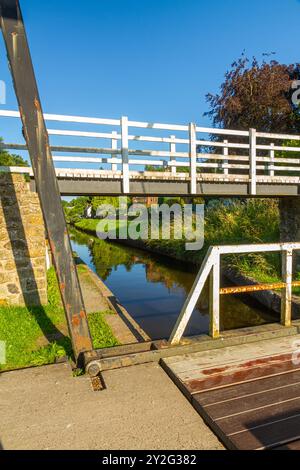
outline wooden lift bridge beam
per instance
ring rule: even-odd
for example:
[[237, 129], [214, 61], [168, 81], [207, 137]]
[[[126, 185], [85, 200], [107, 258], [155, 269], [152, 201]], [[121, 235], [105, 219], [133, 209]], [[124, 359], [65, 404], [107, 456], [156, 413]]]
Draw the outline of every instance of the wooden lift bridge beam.
[[92, 344], [87, 318], [68, 234], [50, 148], [48, 135], [43, 116], [42, 109], [22, 16], [18, 0], [0, 0], [0, 23], [5, 43], [9, 63], [23, 126], [23, 131], [30, 157], [36, 183], [36, 187], [40, 202], [54, 263], [66, 316], [74, 353], [78, 367], [89, 361], [88, 357], [93, 357]]

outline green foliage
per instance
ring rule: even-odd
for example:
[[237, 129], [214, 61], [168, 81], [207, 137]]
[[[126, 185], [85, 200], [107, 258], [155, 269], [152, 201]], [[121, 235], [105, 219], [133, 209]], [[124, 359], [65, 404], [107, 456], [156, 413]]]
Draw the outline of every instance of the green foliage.
[[83, 217], [85, 209], [90, 201], [90, 198], [85, 196], [81, 196], [75, 198], [68, 202], [64, 200], [63, 207], [64, 209], [67, 222], [72, 223], [76, 222], [76, 221], [80, 220], [81, 217]]
[[[19, 166], [26, 167], [28, 166], [28, 162], [24, 160], [21, 156], [13, 154], [11, 154], [7, 151], [0, 148], [0, 166]], [[0, 145], [3, 140], [4, 139], [0, 138]]]

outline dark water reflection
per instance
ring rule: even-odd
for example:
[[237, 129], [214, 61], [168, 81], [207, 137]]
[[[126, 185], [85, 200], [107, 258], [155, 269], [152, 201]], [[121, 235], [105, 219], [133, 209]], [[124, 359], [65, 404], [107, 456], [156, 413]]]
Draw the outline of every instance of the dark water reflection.
[[[195, 267], [157, 255], [116, 243], [109, 243], [90, 236], [71, 228], [70, 233], [73, 249], [103, 280], [129, 312], [152, 339], [168, 338], [185, 299], [194, 281], [197, 271]], [[260, 324], [275, 320], [271, 313], [261, 309], [259, 304], [251, 302], [246, 304], [237, 296], [221, 296], [221, 329], [229, 329]], [[200, 299], [190, 321], [186, 331], [186, 335], [194, 335], [208, 332], [208, 293], [206, 289]]]

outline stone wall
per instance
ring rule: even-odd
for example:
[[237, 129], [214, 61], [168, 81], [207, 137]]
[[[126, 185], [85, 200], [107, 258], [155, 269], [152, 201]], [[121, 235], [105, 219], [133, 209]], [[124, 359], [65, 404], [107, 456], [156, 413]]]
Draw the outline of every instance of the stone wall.
[[45, 242], [45, 231], [43, 219], [37, 194], [31, 191], [29, 185], [22, 174], [0, 173], [0, 303], [5, 304], [34, 306], [47, 303], [46, 257]]

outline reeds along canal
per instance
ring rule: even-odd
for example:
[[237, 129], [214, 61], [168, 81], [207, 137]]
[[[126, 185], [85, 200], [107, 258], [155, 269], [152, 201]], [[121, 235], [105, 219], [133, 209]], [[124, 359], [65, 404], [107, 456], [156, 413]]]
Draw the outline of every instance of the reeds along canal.
[[[191, 288], [197, 272], [197, 267], [162, 256], [117, 243], [104, 241], [86, 234], [71, 227], [70, 234], [73, 249], [87, 265], [95, 271], [124, 306], [146, 333], [153, 339], [168, 338], [186, 297]], [[276, 321], [275, 314], [267, 310], [258, 303], [245, 297], [225, 295], [221, 297], [221, 329], [231, 329], [261, 324]], [[208, 332], [208, 295], [207, 288], [199, 300], [185, 334], [191, 336]]]

